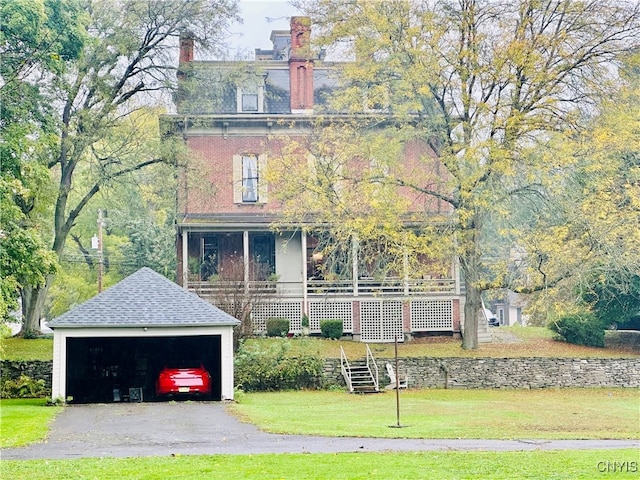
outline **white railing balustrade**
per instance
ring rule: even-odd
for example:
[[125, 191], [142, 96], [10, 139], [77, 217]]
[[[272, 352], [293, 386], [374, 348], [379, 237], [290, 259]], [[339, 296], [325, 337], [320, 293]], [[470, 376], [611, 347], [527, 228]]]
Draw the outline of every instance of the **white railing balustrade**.
[[[407, 295], [412, 296], [428, 294], [455, 294], [455, 281], [451, 279], [421, 279], [404, 281], [397, 279], [374, 280], [370, 279], [359, 279], [356, 288], [351, 280], [328, 281], [324, 280], [309, 280], [306, 287], [308, 297], [331, 296], [341, 297], [348, 296], [362, 296], [379, 297], [400, 296]], [[215, 280], [217, 281], [189, 281], [188, 289], [197, 292], [200, 296], [213, 297], [241, 292], [247, 287], [247, 293], [257, 296], [302, 297], [303, 293], [303, 286], [302, 282], [251, 281], [247, 283], [240, 281]]]

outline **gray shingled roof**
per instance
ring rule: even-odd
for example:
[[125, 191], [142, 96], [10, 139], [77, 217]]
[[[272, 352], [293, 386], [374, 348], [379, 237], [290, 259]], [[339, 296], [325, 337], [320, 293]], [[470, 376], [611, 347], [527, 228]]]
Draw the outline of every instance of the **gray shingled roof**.
[[85, 302], [49, 322], [50, 328], [63, 327], [133, 327], [148, 326], [159, 327], [222, 326], [234, 326], [240, 323], [237, 319], [157, 273], [149, 268], [145, 267]]

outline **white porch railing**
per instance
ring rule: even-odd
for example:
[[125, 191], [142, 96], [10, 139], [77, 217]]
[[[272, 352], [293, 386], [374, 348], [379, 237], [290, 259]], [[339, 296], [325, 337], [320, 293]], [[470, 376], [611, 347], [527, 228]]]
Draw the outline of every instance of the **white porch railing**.
[[[308, 280], [306, 287], [308, 297], [345, 296], [399, 296], [433, 294], [455, 294], [455, 279], [425, 279], [404, 281], [391, 279], [384, 280], [360, 279], [355, 286], [352, 280], [333, 281], [319, 280]], [[302, 282], [295, 282], [249, 281], [246, 286], [252, 294], [260, 296], [276, 295], [286, 297], [302, 297], [304, 286]], [[227, 293], [242, 291], [245, 287], [244, 282], [220, 280], [214, 281], [188, 281], [188, 288], [205, 296], [214, 296]]]

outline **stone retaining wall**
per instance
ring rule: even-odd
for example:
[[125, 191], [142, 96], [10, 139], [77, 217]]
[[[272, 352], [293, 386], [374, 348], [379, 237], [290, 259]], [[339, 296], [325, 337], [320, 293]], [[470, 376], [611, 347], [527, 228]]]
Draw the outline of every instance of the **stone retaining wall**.
[[[399, 371], [409, 376], [409, 388], [444, 388], [446, 383], [446, 388], [535, 388], [558, 387], [640, 387], [640, 358], [587, 359], [573, 358], [446, 358], [418, 357], [399, 359]], [[51, 388], [52, 368], [52, 361], [12, 361], [2, 360], [0, 364], [0, 375], [2, 379], [16, 379], [23, 373], [34, 379], [44, 379], [47, 388]], [[327, 359], [323, 370], [329, 383], [345, 385], [340, 370], [340, 359]], [[390, 383], [384, 366], [388, 362], [394, 365], [394, 359], [376, 358], [381, 386]]]
[[[519, 389], [557, 387], [640, 387], [640, 358], [593, 359], [562, 358], [448, 358], [419, 357], [399, 359], [399, 370], [402, 375], [409, 375], [409, 388], [466, 388], [470, 389], [491, 388], [515, 388]], [[338, 358], [325, 361], [325, 374], [329, 382], [344, 384], [340, 371], [340, 362]], [[395, 359], [376, 358], [381, 386], [390, 383], [384, 365], [388, 362], [394, 365]]]
[[18, 378], [22, 375], [26, 375], [35, 380], [44, 379], [46, 388], [50, 390], [52, 381], [52, 361], [39, 361], [35, 360], [27, 361], [16, 361], [2, 360], [0, 363], [0, 379], [5, 380], [10, 379], [14, 380]]

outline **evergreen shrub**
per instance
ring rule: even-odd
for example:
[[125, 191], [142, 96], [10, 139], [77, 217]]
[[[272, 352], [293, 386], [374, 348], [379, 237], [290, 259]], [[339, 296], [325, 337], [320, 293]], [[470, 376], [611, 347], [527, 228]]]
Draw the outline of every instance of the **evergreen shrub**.
[[333, 339], [338, 339], [342, 336], [343, 332], [343, 324], [342, 320], [330, 319], [325, 320], [320, 320], [320, 328], [322, 337]]
[[291, 357], [287, 354], [290, 348], [290, 341], [283, 340], [266, 348], [258, 344], [249, 344], [241, 343], [239, 348], [235, 355], [234, 367], [235, 369], [235, 386], [245, 392], [302, 389], [315, 389], [322, 388], [324, 381], [324, 360], [317, 354], [303, 354]]
[[566, 315], [561, 317], [555, 321], [551, 322], [548, 326], [555, 333], [557, 338], [573, 344], [600, 347], [605, 347], [605, 338], [603, 322], [590, 312], [582, 312]]
[[290, 327], [290, 323], [288, 319], [284, 318], [269, 318], [266, 322], [266, 326], [267, 336], [272, 337], [283, 337], [287, 336]]

